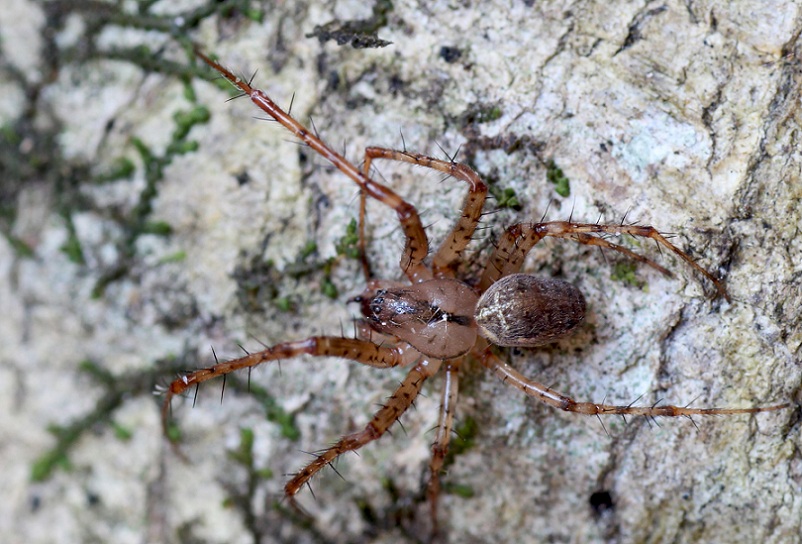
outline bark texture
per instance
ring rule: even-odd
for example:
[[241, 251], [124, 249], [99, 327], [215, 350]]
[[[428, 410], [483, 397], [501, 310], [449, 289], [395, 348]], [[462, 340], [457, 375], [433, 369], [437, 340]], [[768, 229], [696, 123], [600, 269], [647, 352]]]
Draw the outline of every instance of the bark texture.
[[[120, 22], [107, 26], [94, 54], [84, 55], [79, 38], [90, 24], [113, 16], [97, 6], [59, 18], [37, 1], [14, 0], [1, 14], [0, 119], [7, 128], [26, 116], [39, 132], [4, 140], [5, 163], [20, 166], [3, 173], [3, 235], [0, 239], [1, 358], [0, 487], [7, 492], [0, 530], [14, 542], [412, 542], [425, 540], [429, 514], [421, 492], [440, 395], [437, 378], [393, 435], [368, 446], [319, 478], [300, 500], [314, 517], [311, 527], [293, 519], [278, 500], [286, 476], [339, 436], [359, 429], [404, 376], [332, 360], [299, 359], [255, 371], [251, 377], [295, 423], [300, 439], [265, 414], [267, 402], [233, 386], [221, 406], [219, 385], [201, 388], [198, 405], [174, 403], [188, 463], [177, 458], [162, 439], [157, 404], [149, 394], [146, 376], [213, 363], [210, 343], [221, 358], [267, 343], [350, 330], [355, 307], [344, 302], [364, 287], [357, 261], [342, 259], [327, 271], [313, 265], [333, 256], [359, 206], [354, 184], [268, 122], [245, 99], [226, 103], [223, 90], [194, 79], [195, 103], [177, 78], [150, 71], [114, 52], [146, 43], [158, 58], [188, 65], [188, 58], [168, 31], [142, 30]], [[476, 276], [495, 235], [514, 222], [572, 218], [583, 221], [635, 221], [678, 234], [674, 241], [725, 281], [733, 302], [712, 298], [713, 290], [678, 261], [641, 242], [621, 241], [672, 268], [673, 279], [565, 241], [544, 241], [534, 248], [525, 270], [572, 281], [588, 299], [588, 318], [572, 338], [543, 349], [508, 354], [516, 369], [581, 401], [665, 403], [736, 407], [799, 401], [802, 334], [802, 190], [801, 167], [802, 11], [791, 1], [502, 2], [378, 2], [373, 14], [383, 48], [358, 48], [305, 36], [333, 20], [328, 31], [372, 16], [362, 2], [278, 2], [265, 6], [261, 23], [238, 12], [204, 18], [196, 28], [175, 28], [284, 103], [305, 123], [311, 115], [320, 134], [357, 163], [366, 145], [402, 148], [442, 157], [441, 148], [470, 163], [503, 199], [509, 188], [521, 204], [489, 216], [464, 273]], [[445, 476], [439, 516], [446, 542], [790, 542], [802, 535], [802, 467], [799, 410], [712, 419], [604, 421], [556, 412], [505, 386], [475, 364], [462, 375], [457, 418], [478, 427]], [[419, 208], [435, 244], [456, 217], [465, 187], [427, 171], [377, 164], [387, 182]], [[171, 225], [170, 235], [140, 233], [125, 255], [120, 246], [149, 179], [139, 141], [160, 157], [176, 139], [174, 114], [199, 105], [210, 108], [210, 121], [190, 129], [199, 150], [174, 156], [164, 167], [144, 219]], [[371, 260], [379, 277], [397, 279], [402, 240], [393, 215], [370, 205]], [[69, 426], [100, 413], [65, 453], [69, 466], [32, 483], [31, 467], [58, 442], [47, 426]], [[30, 157], [49, 125], [60, 170], [37, 170]], [[131, 175], [98, 184], [123, 156], [136, 165]], [[98, 295], [97, 281], [122, 261], [128, 264]], [[569, 182], [570, 196], [556, 193], [557, 168]], [[51, 71], [54, 51], [76, 51]], [[334, 301], [323, 293], [330, 281], [340, 290]], [[79, 370], [86, 360], [106, 375]], [[105, 416], [103, 399], [117, 402]], [[191, 7], [165, 2], [164, 10]]]

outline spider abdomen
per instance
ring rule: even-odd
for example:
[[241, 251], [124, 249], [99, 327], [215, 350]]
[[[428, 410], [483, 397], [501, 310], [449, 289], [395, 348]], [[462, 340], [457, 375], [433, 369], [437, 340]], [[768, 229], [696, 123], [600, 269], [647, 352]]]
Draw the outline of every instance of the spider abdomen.
[[475, 319], [480, 335], [497, 345], [507, 347], [532, 347], [551, 343], [569, 334], [581, 323], [585, 314], [586, 305], [583, 295], [574, 285], [558, 279], [546, 278], [525, 274], [514, 274], [502, 278], [487, 289], [477, 303]]
[[407, 286], [394, 286], [376, 289], [359, 297], [362, 304], [362, 312], [372, 328], [378, 332], [394, 336], [408, 343], [425, 355], [437, 359], [451, 359], [465, 354], [474, 346], [476, 339], [476, 330], [473, 317], [478, 297], [470, 287], [454, 279], [435, 279]]

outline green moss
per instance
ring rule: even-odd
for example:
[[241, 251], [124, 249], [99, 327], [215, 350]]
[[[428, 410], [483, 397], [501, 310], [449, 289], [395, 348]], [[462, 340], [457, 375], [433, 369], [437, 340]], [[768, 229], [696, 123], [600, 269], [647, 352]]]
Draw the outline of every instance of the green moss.
[[469, 498], [474, 497], [475, 493], [472, 487], [467, 485], [461, 484], [456, 484], [446, 483], [443, 487], [444, 492], [450, 494], [458, 496], [462, 498]]
[[257, 478], [262, 479], [268, 479], [272, 478], [274, 474], [272, 470], [268, 468], [265, 468], [267, 467], [255, 470], [255, 474]]
[[521, 205], [517, 197], [515, 190], [511, 188], [502, 189], [492, 184], [489, 189], [492, 195], [496, 200], [496, 205], [498, 209], [508, 208], [516, 210], [521, 210]]
[[324, 295], [331, 299], [335, 299], [339, 296], [338, 290], [335, 284], [331, 280], [331, 278], [327, 276], [324, 279], [321, 286], [321, 290]]
[[81, 265], [85, 264], [85, 260], [82, 248], [72, 221], [71, 216], [66, 216], [66, 224], [68, 235], [67, 241], [59, 248], [68, 258], [73, 263]]
[[180, 250], [170, 254], [166, 255], [159, 260], [159, 264], [165, 264], [181, 262], [185, 260], [187, 256], [187, 252]]
[[[209, 17], [224, 13], [239, 18], [238, 25], [264, 19], [263, 4], [249, 0], [202, 1], [167, 13], [153, 0], [142, 0], [132, 3], [106, 2], [42, 2], [45, 25], [41, 59], [43, 74], [65, 74], [72, 65], [82, 74], [86, 64], [111, 60], [137, 66], [147, 74], [156, 72], [181, 81], [187, 105], [171, 119], [165, 119], [171, 138], [163, 152], [147, 134], [130, 140], [130, 149], [101, 170], [88, 163], [61, 155], [58, 135], [63, 128], [57, 116], [48, 110], [41, 91], [53, 82], [27, 77], [10, 66], [6, 70], [10, 83], [19, 87], [26, 102], [19, 110], [19, 118], [0, 127], [0, 169], [5, 173], [0, 183], [0, 232], [21, 256], [34, 256], [34, 249], [12, 235], [20, 192], [33, 183], [46, 184], [53, 203], [54, 212], [64, 219], [67, 235], [62, 251], [75, 264], [87, 266], [84, 256], [95, 250], [77, 237], [71, 219], [86, 210], [119, 227], [104, 231], [109, 237], [120, 231], [116, 239], [103, 239], [103, 244], [114, 243], [118, 261], [82, 273], [97, 277], [92, 296], [101, 297], [109, 284], [143, 268], [136, 239], [149, 233], [168, 237], [172, 230], [168, 222], [153, 220], [153, 205], [166, 169], [176, 157], [198, 150], [198, 142], [189, 139], [194, 126], [209, 121], [209, 109], [197, 103], [193, 81], [197, 77], [211, 78], [208, 70], [196, 62], [188, 34]], [[70, 468], [70, 450], [83, 439], [129, 440], [137, 429], [125, 427], [113, 421], [115, 412], [124, 402], [137, 397], [152, 398], [153, 386], [185, 368], [188, 356], [154, 362], [152, 369], [115, 375], [108, 372], [102, 362], [84, 361], [76, 368], [95, 404], [79, 416], [51, 429], [52, 445], [30, 464], [30, 479], [44, 481], [57, 470]], [[145, 182], [132, 208], [106, 206], [93, 199], [87, 185], [134, 179]], [[143, 30], [136, 34], [161, 33], [168, 41], [162, 49], [109, 44], [99, 45], [99, 36], [108, 36], [108, 30]], [[286, 438], [295, 439], [300, 435], [290, 416], [267, 395], [260, 394], [268, 418], [277, 422]], [[81, 34], [72, 46], [55, 42], [66, 21], [79, 18]], [[236, 502], [255, 536], [259, 532], [247, 503]], [[170, 423], [165, 432], [171, 441], [180, 442], [180, 428]], [[238, 452], [243, 456], [254, 441], [243, 434]], [[179, 251], [162, 259], [161, 263], [186, 259], [186, 253]], [[251, 467], [254, 478], [270, 477], [270, 470]], [[125, 131], [111, 124], [107, 128], [118, 136]], [[185, 50], [186, 59], [177, 59], [173, 52]], [[255, 503], [252, 486], [247, 497]], [[167, 58], [163, 51], [173, 51]], [[165, 41], [157, 37], [152, 43]]]
[[273, 476], [273, 472], [267, 468], [257, 469], [254, 462], [253, 450], [255, 439], [254, 431], [250, 428], [244, 427], [240, 429], [240, 444], [236, 449], [227, 451], [229, 458], [247, 469], [250, 475], [255, 478], [262, 479], [268, 479]]
[[503, 114], [503, 110], [497, 105], [493, 105], [479, 111], [475, 118], [477, 123], [485, 123], [494, 121], [500, 118]]
[[254, 8], [250, 8], [245, 11], [245, 16], [251, 20], [257, 23], [263, 23], [265, 13], [262, 9]]
[[228, 457], [238, 463], [248, 468], [253, 468], [253, 455], [254, 433], [252, 429], [243, 427], [244, 428], [240, 428], [240, 442], [237, 449], [227, 451]]
[[455, 436], [449, 447], [449, 456], [455, 456], [463, 453], [474, 447], [476, 438], [478, 434], [478, 424], [472, 417], [465, 417], [455, 428]]
[[185, 139], [192, 127], [198, 124], [208, 123], [211, 115], [209, 109], [201, 105], [199, 105], [188, 111], [178, 111], [173, 116], [176, 126], [172, 135], [174, 142], [180, 141]]
[[12, 124], [7, 123], [0, 126], [0, 138], [6, 143], [12, 146], [19, 146], [22, 141], [22, 137]]
[[502, 117], [503, 113], [502, 109], [498, 104], [472, 103], [467, 108], [461, 115], [460, 124], [464, 126], [475, 124], [481, 124], [494, 121]]
[[190, 80], [185, 79], [183, 89], [183, 95], [186, 100], [191, 103], [197, 103], [197, 96], [193, 86], [192, 85]]
[[194, 141], [177, 141], [170, 143], [167, 149], [167, 153], [172, 156], [181, 155], [187, 154], [195, 152], [200, 148], [198, 142], [193, 140]]
[[[181, 363], [177, 360], [156, 362], [151, 370], [137, 371], [118, 376], [111, 373], [101, 365], [91, 360], [83, 360], [76, 369], [90, 378], [101, 392], [92, 409], [88, 412], [63, 425], [52, 425], [47, 428], [55, 440], [53, 446], [32, 462], [30, 477], [32, 481], [43, 481], [50, 477], [56, 469], [70, 469], [69, 452], [88, 431], [96, 432], [110, 425], [115, 437], [121, 439], [133, 432], [113, 423], [112, 416], [126, 399], [147, 394], [151, 399], [155, 384], [165, 373], [172, 375], [177, 372]], [[177, 427], [172, 426], [168, 431], [168, 437], [175, 442], [179, 439]]]
[[284, 296], [282, 297], [275, 297], [274, 302], [276, 308], [283, 312], [289, 312], [295, 307], [289, 297]]
[[179, 443], [182, 439], [183, 435], [180, 428], [176, 423], [170, 422], [167, 427], [165, 435], [169, 442], [175, 444]]
[[130, 441], [133, 436], [133, 430], [123, 426], [113, 421], [112, 427], [115, 437], [120, 440], [125, 442]]
[[550, 159], [547, 163], [547, 180], [556, 185], [555, 190], [561, 197], [568, 197], [570, 194], [570, 189], [569, 180], [553, 159]]
[[352, 218], [346, 228], [346, 232], [344, 236], [340, 238], [335, 247], [337, 254], [352, 259], [360, 259], [358, 227], [356, 219]]
[[67, 240], [60, 248], [60, 249], [68, 258], [71, 262], [78, 264], [85, 264], [80, 242], [73, 234]]
[[[153, 208], [152, 204], [158, 193], [158, 186], [164, 176], [164, 170], [172, 161], [177, 156], [196, 151], [198, 147], [198, 142], [186, 139], [193, 125], [209, 122], [210, 114], [208, 108], [198, 105], [189, 110], [176, 112], [173, 117], [175, 124], [171, 139], [163, 155], [158, 156], [144, 140], [135, 137], [131, 139], [131, 144], [139, 155], [144, 170], [145, 186], [140, 193], [137, 203], [128, 215], [120, 220], [125, 234], [122, 239], [117, 241], [120, 257], [119, 262], [104, 271], [98, 279], [92, 292], [94, 298], [102, 297], [108, 285], [126, 276], [136, 258], [136, 241], [142, 234], [154, 234], [168, 237], [172, 232], [171, 226], [163, 221], [154, 221], [149, 218]], [[120, 164], [121, 168], [111, 174], [125, 173], [130, 175], [128, 162]], [[76, 256], [74, 247], [69, 247], [71, 254]], [[108, 174], [101, 177], [101, 181], [110, 178]], [[189, 86], [188, 83], [185, 87], [185, 95]], [[194, 99], [194, 92], [189, 95]]]
[[645, 288], [646, 284], [644, 281], [638, 279], [636, 275], [637, 266], [634, 262], [624, 261], [616, 262], [610, 275], [611, 279], [622, 282], [641, 289]]
[[306, 261], [306, 259], [314, 254], [317, 250], [317, 243], [314, 241], [307, 241], [305, 245], [301, 249], [299, 253], [298, 259], [301, 261]]
[[172, 228], [167, 222], [161, 221], [147, 221], [142, 228], [142, 234], [151, 234], [161, 236], [166, 236], [172, 234]]
[[97, 175], [93, 178], [93, 182], [98, 183], [105, 183], [107, 182], [130, 178], [134, 173], [136, 168], [134, 162], [126, 157], [118, 157], [113, 163], [109, 171], [105, 173]]
[[[293, 441], [300, 439], [300, 431], [295, 424], [293, 415], [285, 411], [272, 395], [269, 394], [266, 389], [253, 383], [247, 386], [248, 393], [262, 404], [267, 420], [279, 425], [282, 436]], [[241, 390], [245, 388], [240, 378], [230, 375], [232, 384]]]
[[7, 233], [3, 233], [6, 239], [9, 243], [17, 256], [25, 258], [33, 257], [34, 251], [32, 247], [19, 238]]
[[71, 470], [71, 465], [66, 454], [66, 450], [60, 449], [54, 449], [49, 451], [35, 460], [31, 468], [30, 480], [34, 482], [41, 482], [47, 480], [55, 470], [60, 468], [66, 471]]

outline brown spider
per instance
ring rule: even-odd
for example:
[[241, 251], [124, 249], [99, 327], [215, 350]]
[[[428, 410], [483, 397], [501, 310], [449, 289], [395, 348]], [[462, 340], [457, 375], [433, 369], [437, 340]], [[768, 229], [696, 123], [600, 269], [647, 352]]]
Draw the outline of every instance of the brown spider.
[[[346, 435], [289, 479], [283, 491], [292, 504], [296, 494], [315, 474], [345, 452], [353, 451], [382, 436], [413, 403], [426, 380], [445, 366], [445, 378], [431, 460], [427, 496], [435, 529], [439, 480], [452, 430], [460, 367], [471, 356], [506, 382], [526, 394], [559, 409], [589, 415], [682, 416], [748, 414], [782, 409], [788, 405], [753, 408], [694, 408], [674, 406], [620, 406], [576, 401], [522, 375], [494, 354], [490, 346], [533, 347], [551, 343], [571, 333], [585, 317], [585, 299], [578, 289], [565, 281], [518, 273], [531, 247], [548, 235], [619, 252], [668, 276], [672, 273], [653, 261], [597, 235], [620, 234], [649, 238], [665, 247], [714, 284], [719, 295], [729, 299], [722, 283], [651, 226], [590, 224], [561, 221], [516, 224], [506, 229], [476, 286], [455, 279], [457, 265], [478, 224], [487, 194], [487, 186], [465, 165], [404, 151], [368, 146], [361, 169], [330, 148], [320, 138], [276, 105], [268, 96], [197, 50], [198, 56], [227, 79], [269, 115], [360, 186], [359, 242], [367, 288], [353, 300], [360, 303], [363, 319], [359, 320], [358, 338], [322, 336], [278, 344], [264, 350], [183, 375], [171, 383], [166, 391], [162, 414], [165, 431], [172, 398], [205, 381], [241, 369], [300, 355], [337, 356], [376, 368], [412, 367], [402, 383], [361, 432]], [[387, 187], [370, 178], [371, 164], [374, 159], [394, 160], [434, 169], [465, 182], [469, 186], [460, 218], [428, 264], [424, 261], [429, 253], [428, 240], [415, 207]], [[399, 265], [411, 284], [372, 279], [365, 253], [364, 225], [366, 198], [370, 195], [396, 212], [407, 241]], [[372, 342], [372, 336], [381, 337], [381, 343]]]

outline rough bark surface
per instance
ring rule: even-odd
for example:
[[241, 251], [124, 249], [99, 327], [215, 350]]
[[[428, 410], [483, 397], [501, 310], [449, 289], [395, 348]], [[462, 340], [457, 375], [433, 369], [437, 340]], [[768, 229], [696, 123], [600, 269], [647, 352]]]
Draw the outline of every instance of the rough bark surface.
[[[347, 330], [356, 307], [345, 302], [364, 286], [356, 261], [343, 259], [332, 267], [331, 280], [340, 290], [336, 301], [322, 295], [323, 270], [288, 278], [311, 240], [317, 247], [306, 263], [331, 257], [358, 209], [355, 185], [259, 116], [246, 100], [225, 103], [226, 93], [201, 79], [192, 82], [199, 103], [211, 109], [210, 122], [191, 129], [199, 150], [178, 156], [164, 169], [147, 220], [167, 222], [172, 234], [139, 236], [125, 271], [93, 298], [98, 279], [118, 259], [119, 219], [132, 211], [146, 182], [143, 164], [132, 143], [136, 137], [160, 154], [172, 138], [174, 112], [188, 107], [181, 82], [103, 53], [142, 43], [181, 64], [190, 60], [169, 36], [110, 25], [94, 58], [45, 72], [44, 34], [58, 32], [57, 47], [71, 48], [88, 16], [78, 12], [57, 28], [38, 2], [14, 0], [1, 11], [0, 122], [10, 127], [24, 114], [26, 83], [40, 82], [34, 126], [59, 123], [52, 153], [87, 167], [71, 202], [59, 197], [59, 173], [43, 172], [18, 186], [14, 171], [3, 173], [3, 209], [14, 208], [0, 242], [1, 439], [0, 480], [5, 505], [0, 530], [12, 542], [412, 542], [425, 539], [428, 511], [420, 495], [440, 397], [437, 378], [394, 434], [366, 447], [321, 476], [300, 500], [314, 517], [311, 527], [292, 519], [278, 500], [285, 478], [320, 448], [361, 427], [403, 376], [333, 360], [302, 359], [255, 371], [252, 376], [294, 420], [301, 438], [291, 441], [252, 396], [231, 389], [221, 405], [219, 384], [202, 387], [197, 407], [180, 399], [173, 405], [188, 463], [176, 458], [161, 435], [157, 403], [136, 380], [177, 357], [187, 369], [212, 363], [211, 344], [222, 358], [267, 343]], [[393, 43], [384, 48], [356, 48], [304, 36], [326, 22], [368, 18], [362, 2], [279, 2], [266, 6], [262, 23], [235, 15], [207, 18], [187, 35], [271, 94], [303, 121], [311, 117], [322, 136], [358, 163], [365, 146], [403, 147], [434, 156], [456, 152], [500, 191], [513, 189], [521, 205], [489, 216], [464, 273], [476, 274], [495, 234], [514, 222], [549, 219], [635, 221], [677, 234], [676, 243], [725, 280], [733, 302], [712, 298], [713, 290], [677, 261], [638, 241], [631, 246], [671, 267], [676, 277], [622, 267], [619, 258], [565, 242], [544, 241], [534, 249], [525, 269], [573, 281], [588, 298], [588, 320], [571, 339], [545, 349], [508, 354], [518, 370], [578, 400], [686, 404], [735, 408], [799, 400], [802, 329], [802, 179], [801, 164], [802, 11], [791, 1], [505, 2], [394, 2], [377, 36]], [[604, 421], [558, 412], [524, 397], [474, 365], [464, 372], [457, 418], [476, 421], [479, 430], [445, 475], [440, 517], [446, 542], [790, 542], [802, 535], [802, 466], [799, 411], [708, 419]], [[378, 164], [386, 180], [421, 210], [435, 243], [455, 217], [465, 188], [430, 172]], [[115, 379], [119, 405], [85, 432], [65, 453], [70, 465], [41, 482], [30, 481], [32, 466], [57, 442], [47, 426], [72, 424], [96, 410], [110, 389], [78, 368], [88, 360]], [[380, 278], [397, 279], [401, 240], [392, 214], [370, 205], [371, 260]], [[228, 452], [242, 448], [242, 428], [253, 430], [252, 466], [264, 471], [249, 489], [249, 471]], [[129, 177], [103, 184], [91, 182], [120, 156], [132, 157], [137, 167]], [[560, 196], [546, 176], [552, 160], [570, 181], [570, 196]], [[248, 306], [257, 281], [275, 283], [274, 302]], [[71, 240], [80, 243], [84, 263], [74, 262], [62, 248]], [[23, 139], [14, 148], [23, 162], [32, 143]]]

